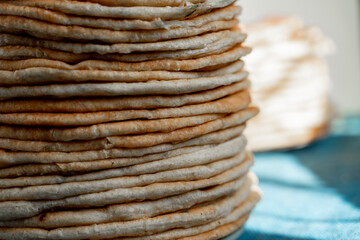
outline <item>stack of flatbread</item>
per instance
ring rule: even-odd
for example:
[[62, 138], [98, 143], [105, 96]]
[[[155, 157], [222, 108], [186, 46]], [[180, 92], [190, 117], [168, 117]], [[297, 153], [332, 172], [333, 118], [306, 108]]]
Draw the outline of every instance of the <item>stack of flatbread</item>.
[[242, 57], [251, 51], [242, 44], [246, 36], [238, 27], [236, 18], [241, 9], [231, 0], [35, 0], [13, 0], [0, 2], [0, 239], [218, 239], [230, 234], [243, 226], [253, 208], [260, 198], [256, 177], [249, 170], [253, 163], [253, 155], [245, 149], [247, 141], [243, 135], [246, 121], [257, 114], [258, 109], [250, 105], [248, 73], [243, 68]]
[[249, 143], [252, 150], [257, 151], [264, 151], [278, 149], [285, 149], [303, 146], [326, 135], [332, 114], [331, 105], [329, 99], [329, 75], [325, 57], [334, 50], [333, 43], [316, 27], [304, 27], [303, 23], [298, 17], [282, 17], [267, 19], [248, 26], [249, 37], [246, 41], [248, 45], [254, 48], [253, 53], [246, 57], [247, 66], [252, 75], [253, 84], [252, 88], [254, 99], [263, 111], [250, 123], [246, 133], [249, 138]]

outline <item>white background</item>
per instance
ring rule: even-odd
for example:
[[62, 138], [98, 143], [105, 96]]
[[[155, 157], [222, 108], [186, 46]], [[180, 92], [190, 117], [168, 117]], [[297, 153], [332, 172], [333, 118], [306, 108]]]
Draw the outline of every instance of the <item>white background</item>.
[[320, 27], [326, 35], [332, 39], [335, 43], [337, 48], [335, 53], [328, 58], [332, 83], [332, 98], [336, 105], [339, 112], [343, 114], [351, 115], [360, 113], [360, 15], [360, 4], [358, 0], [241, 0], [240, 4], [243, 8], [243, 13], [241, 19], [243, 23], [250, 23], [264, 18], [267, 16], [277, 16], [296, 15], [301, 17], [306, 25], [315, 25]]

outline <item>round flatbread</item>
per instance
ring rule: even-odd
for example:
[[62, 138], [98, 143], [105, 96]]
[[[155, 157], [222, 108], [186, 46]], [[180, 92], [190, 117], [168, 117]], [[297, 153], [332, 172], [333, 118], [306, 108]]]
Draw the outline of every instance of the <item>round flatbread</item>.
[[15, 0], [3, 1], [15, 5], [26, 6], [30, 6], [54, 10], [54, 11], [66, 13], [74, 15], [111, 18], [130, 19], [136, 19], [151, 20], [159, 18], [163, 20], [181, 20], [194, 17], [218, 8], [223, 8], [232, 4], [236, 0], [224, 0], [220, 1], [216, 0], [207, 0], [201, 3], [193, 4], [190, 2], [185, 6], [181, 6], [173, 7], [169, 6], [163, 7], [140, 6], [124, 7], [110, 7], [89, 2], [84, 2], [65, 0], [23, 0], [19, 1]]
[[154, 120], [135, 120], [119, 122], [98, 124], [94, 125], [71, 128], [41, 128], [21, 127], [17, 127], [2, 125], [0, 127], [0, 137], [25, 140], [48, 141], [62, 141], [85, 140], [90, 140], [113, 136], [159, 132], [170, 132], [174, 130], [186, 127], [199, 125], [225, 116], [225, 114], [208, 114], [196, 116], [177, 118], [160, 119]]
[[196, 79], [184, 79], [164, 81], [155, 80], [147, 82], [123, 83], [90, 83], [68, 84], [58, 84], [38, 86], [24, 86], [0, 87], [0, 99], [6, 99], [24, 97], [49, 97], [49, 96], [57, 98], [75, 97], [118, 96], [151, 95], [161, 94], [166, 95], [174, 95], [197, 92], [216, 88], [221, 86], [228, 85], [245, 80], [249, 73], [241, 71], [237, 73], [222, 76], [198, 78]]
[[104, 98], [90, 98], [64, 99], [40, 99], [32, 98], [24, 100], [8, 100], [0, 101], [0, 113], [25, 113], [29, 112], [40, 113], [79, 113], [118, 110], [153, 109], [167, 107], [178, 107], [186, 105], [209, 102], [235, 93], [250, 87], [250, 83], [248, 79], [244, 79], [243, 81], [220, 87], [210, 90], [187, 94], [172, 96], [161, 95], [147, 96], [135, 96]]
[[[14, 71], [0, 70], [0, 86], [34, 85], [39, 84], [69, 83], [114, 82], [145, 82], [153, 80], [165, 80], [188, 79], [219, 76], [236, 73], [243, 69], [244, 62], [240, 60], [222, 68], [212, 71], [191, 72], [167, 71], [124, 71], [90, 70], [70, 70], [41, 67], [36, 67]], [[79, 99], [78, 102], [85, 99]]]
[[[70, 176], [59, 176], [59, 175], [23, 177], [3, 179], [0, 184], [0, 188], [10, 188], [0, 190], [0, 199], [15, 197], [15, 200], [22, 200], [21, 195], [31, 194], [31, 196], [41, 199], [43, 195], [52, 198], [57, 198], [61, 194], [60, 187], [65, 193], [72, 190], [71, 184], [59, 185], [56, 193], [52, 196], [51, 190], [46, 191], [47, 188], [51, 189], [55, 186], [45, 186], [35, 187], [38, 185], [45, 185], [78, 182], [83, 182], [80, 187], [76, 187], [76, 183], [74, 191], [83, 191], [82, 188], [90, 189], [94, 192], [99, 191], [104, 191], [98, 189], [103, 189], [107, 190], [113, 188], [128, 187], [129, 182], [123, 182], [120, 178], [114, 183], [115, 178], [126, 176], [135, 176], [144, 174], [148, 174], [182, 168], [198, 166], [203, 164], [207, 164], [218, 160], [230, 158], [243, 151], [246, 145], [246, 139], [243, 137], [238, 137], [230, 141], [195, 152], [188, 154], [184, 154], [170, 158], [166, 158], [159, 160], [130, 166], [121, 168], [117, 168], [90, 173]], [[19, 186], [31, 186], [28, 188], [17, 189], [8, 187], [16, 187]], [[236, 160], [241, 161], [244, 156], [239, 156]], [[221, 148], [223, 148], [222, 153], [217, 153]], [[105, 180], [97, 182], [94, 180]], [[136, 184], [143, 184], [141, 181]], [[150, 181], [156, 181], [155, 178]]]
[[205, 2], [207, 0], [79, 0], [77, 1], [90, 2], [101, 4], [107, 6], [148, 6], [157, 7], [176, 6], [185, 6], [187, 2], [188, 3], [196, 4]]
[[96, 60], [112, 61], [133, 62], [139, 62], [162, 59], [173, 59], [178, 60], [193, 59], [218, 54], [228, 50], [239, 44], [244, 40], [244, 36], [240, 35], [235, 35], [227, 37], [206, 45], [205, 47], [198, 49], [193, 49], [172, 51], [150, 52], [144, 53], [116, 54], [95, 54], [97, 53], [79, 54], [54, 50], [42, 47], [18, 46], [0, 46], [0, 59], [10, 59], [14, 60], [21, 59], [32, 59], [39, 58], [56, 60], [72, 64], [75, 64], [89, 59]]
[[0, 227], [28, 227], [51, 228], [70, 226], [76, 226], [99, 223], [114, 221], [123, 221], [139, 219], [146, 217], [152, 217], [181, 210], [189, 209], [199, 204], [215, 200], [230, 194], [241, 188], [245, 197], [248, 193], [251, 185], [251, 179], [239, 178], [239, 179], [207, 189], [201, 189], [178, 195], [153, 201], [149, 201], [110, 205], [106, 207], [96, 209], [70, 210], [51, 212], [44, 213], [30, 218], [4, 222], [0, 222]]
[[246, 174], [253, 163], [252, 161], [246, 161], [233, 168], [211, 178], [193, 181], [187, 181], [153, 184], [142, 187], [113, 189], [105, 192], [86, 194], [57, 200], [39, 201], [6, 201], [0, 202], [0, 221], [14, 220], [24, 218], [31, 217], [52, 209], [69, 208], [84, 208], [105, 206], [111, 204], [118, 204], [126, 202], [139, 201], [143, 201], [147, 199], [153, 200], [176, 195], [199, 189], [215, 186], [232, 181]]
[[37, 47], [78, 54], [90, 53], [105, 54], [117, 53], [120, 54], [127, 54], [135, 52], [162, 52], [167, 51], [169, 52], [182, 50], [201, 49], [205, 48], [208, 44], [212, 44], [224, 38], [241, 38], [243, 41], [247, 35], [243, 33], [238, 29], [233, 31], [225, 30], [226, 31], [213, 32], [207, 33], [199, 36], [195, 36], [187, 38], [176, 39], [165, 41], [146, 43], [117, 43], [109, 45], [90, 43], [63, 42], [40, 39], [24, 36], [5, 34], [4, 33], [0, 34], [0, 46], [20, 46]]
[[70, 65], [60, 61], [44, 59], [13, 60], [0, 60], [0, 70], [12, 71], [36, 67], [44, 67], [69, 70], [102, 70], [125, 71], [154, 71], [158, 70], [181, 71], [205, 70], [208, 68], [212, 67], [216, 69], [223, 67], [223, 66], [234, 62], [251, 52], [250, 48], [239, 45], [232, 49], [223, 53], [199, 58], [198, 59], [180, 60], [163, 59], [161, 60], [153, 60], [137, 63], [116, 62], [112, 62], [97, 60], [88, 60], [74, 65]]
[[[147, 154], [157, 153], [177, 148], [170, 145], [164, 145], [160, 145], [144, 148], [137, 148], [133, 149], [119, 148], [105, 150], [103, 149], [98, 151], [94, 150], [75, 152], [20, 152], [0, 151], [0, 165], [3, 167], [14, 165], [32, 163], [55, 163], [92, 161], [96, 160], [117, 158], [122, 157], [136, 157], [143, 156]], [[245, 111], [230, 115], [228, 119], [216, 122], [216, 125], [221, 129], [238, 125], [243, 123], [250, 117], [254, 116], [258, 112], [258, 108], [251, 108], [251, 112]], [[148, 138], [145, 134], [144, 141]], [[236, 123], [233, 125], [230, 123]], [[128, 145], [128, 143], [123, 143]]]
[[91, 237], [96, 239], [121, 237], [126, 236], [141, 236], [151, 234], [160, 233], [171, 229], [180, 228], [188, 228], [213, 222], [219, 219], [225, 218], [227, 216], [242, 203], [247, 200], [240, 189], [238, 191], [229, 196], [208, 204], [208, 205], [196, 207], [183, 212], [173, 213], [163, 215], [151, 218], [147, 218], [124, 222], [118, 222], [104, 223], [85, 226], [62, 228], [58, 228], [50, 230], [45, 230], [38, 228], [28, 228], [26, 232], [21, 228], [1, 228], [0, 237], [5, 238], [9, 236], [25, 237], [25, 239], [36, 239], [40, 238], [59, 239], [82, 239]]
[[55, 40], [60, 40], [95, 41], [99, 41], [107, 43], [136, 43], [155, 42], [163, 40], [191, 37], [210, 32], [228, 30], [236, 27], [238, 23], [237, 19], [214, 21], [198, 27], [176, 28], [167, 30], [161, 29], [149, 30], [144, 32], [139, 30], [119, 31], [107, 29], [97, 29], [78, 26], [67, 26], [54, 24], [37, 20], [16, 16], [8, 16], [0, 15], [0, 31], [7, 33], [26, 33], [34, 37]]
[[113, 122], [138, 119], [159, 119], [179, 117], [187, 117], [206, 114], [226, 114], [240, 111], [249, 105], [250, 101], [250, 95], [248, 91], [242, 91], [221, 99], [211, 102], [174, 108], [165, 108], [150, 110], [133, 110], [113, 111], [109, 111], [89, 113], [25, 113], [3, 114], [0, 115], [0, 123], [10, 125], [35, 126], [75, 126], [90, 125], [108, 122]]
[[[146, 152], [143, 148], [137, 149], [139, 153], [141, 151], [148, 154], [147, 158], [126, 159], [122, 159], [96, 160], [84, 162], [57, 163], [41, 164], [29, 164], [4, 168], [0, 169], [0, 178], [11, 178], [23, 176], [50, 175], [48, 174], [69, 175], [80, 174], [93, 171], [97, 171], [107, 169], [123, 167], [161, 159], [162, 155], [156, 157], [156, 153], [167, 152], [167, 157], [175, 156], [197, 151], [201, 149], [209, 148], [212, 145], [228, 141], [236, 137], [241, 135], [246, 125], [242, 124], [237, 126], [206, 134], [200, 136], [187, 141], [175, 144], [163, 144], [152, 147], [148, 147]], [[152, 148], [152, 152], [148, 150]], [[132, 154], [136, 156], [140, 154]]]
[[60, 25], [79, 26], [102, 29], [121, 30], [145, 30], [164, 29], [179, 28], [200, 27], [211, 22], [225, 20], [230, 20], [236, 17], [241, 12], [241, 8], [237, 6], [231, 5], [224, 8], [217, 9], [193, 18], [187, 19], [181, 21], [175, 20], [166, 20], [156, 19], [152, 20], [130, 19], [99, 18], [71, 15], [45, 9], [25, 6], [18, 6], [5, 3], [0, 3], [0, 15], [16, 16], [20, 16], [28, 18], [35, 19]]
[[[157, 234], [152, 234], [150, 239], [159, 240], [163, 240], [182, 239], [186, 237], [190, 239], [205, 239], [203, 240], [213, 239], [215, 240], [225, 236], [233, 232], [243, 226], [249, 215], [249, 214], [256, 204], [261, 198], [261, 190], [254, 184], [257, 184], [257, 179], [255, 175], [251, 172], [249, 172], [246, 183], [241, 188], [247, 188], [246, 184], [253, 185], [251, 187], [250, 193], [246, 200], [234, 209], [229, 215], [214, 222], [213, 222], [195, 227], [182, 229], [175, 229], [161, 233]], [[137, 237], [121, 238], [127, 240], [145, 240], [149, 238], [149, 236], [145, 236], [143, 237]]]

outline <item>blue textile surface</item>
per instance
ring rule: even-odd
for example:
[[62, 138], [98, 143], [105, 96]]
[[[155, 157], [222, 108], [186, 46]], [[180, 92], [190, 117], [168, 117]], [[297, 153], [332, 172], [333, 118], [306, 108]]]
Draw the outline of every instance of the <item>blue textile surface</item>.
[[253, 169], [259, 178], [264, 195], [262, 200], [255, 209], [245, 227], [245, 232], [238, 240], [293, 240], [348, 240], [360, 239], [360, 118], [354, 118], [338, 124], [329, 138], [320, 141], [302, 149], [289, 151], [256, 154], [256, 164]]

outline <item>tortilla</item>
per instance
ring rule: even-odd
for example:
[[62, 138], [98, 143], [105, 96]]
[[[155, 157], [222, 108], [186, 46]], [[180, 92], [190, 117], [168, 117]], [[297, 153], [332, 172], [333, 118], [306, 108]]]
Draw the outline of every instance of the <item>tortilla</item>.
[[59, 99], [40, 99], [32, 98], [24, 100], [12, 100], [0, 101], [0, 113], [24, 113], [29, 112], [58, 113], [66, 113], [70, 112], [77, 113], [120, 110], [152, 109], [166, 107], [176, 107], [193, 104], [209, 102], [251, 87], [248, 79], [243, 80], [243, 81], [209, 90], [195, 93], [172, 96], [143, 96], [117, 97], [107, 98], [103, 97], [95, 98]]
[[238, 30], [233, 31], [225, 30], [223, 31], [206, 33], [202, 35], [185, 38], [149, 43], [117, 43], [109, 45], [90, 43], [62, 42], [40, 39], [30, 37], [7, 34], [0, 34], [0, 46], [19, 46], [38, 47], [77, 54], [92, 53], [102, 54], [118, 53], [129, 54], [135, 52], [155, 52], [172, 51], [196, 49], [204, 49], [208, 44], [212, 44], [224, 38], [231, 38], [235, 39], [237, 37], [244, 41], [247, 35]]
[[56, 239], [82, 239], [91, 237], [95, 239], [121, 237], [124, 236], [140, 236], [157, 233], [176, 228], [187, 228], [212, 222], [225, 217], [233, 211], [239, 205], [245, 200], [240, 190], [227, 197], [203, 206], [196, 207], [183, 212], [173, 213], [163, 215], [151, 218], [147, 218], [124, 222], [120, 222], [104, 223], [85, 226], [61, 228], [57, 228], [52, 230], [45, 230], [38, 228], [1, 228], [0, 237], [16, 236], [19, 237], [25, 237], [25, 239], [37, 239], [41, 238]]
[[168, 81], [159, 81], [155, 80], [147, 82], [123, 83], [92, 83], [70, 84], [59, 84], [39, 86], [24, 86], [4, 87], [0, 87], [0, 100], [5, 99], [21, 97], [47, 97], [49, 96], [59, 98], [73, 97], [104, 96], [118, 96], [141, 95], [154, 95], [158, 94], [171, 95], [190, 93], [212, 89], [222, 86], [242, 81], [248, 76], [248, 72], [238, 72], [238, 73], [206, 78], [170, 80]]
[[44, 128], [21, 127], [17, 127], [2, 125], [0, 125], [0, 137], [11, 138], [25, 140], [56, 141], [90, 140], [113, 136], [159, 132], [170, 132], [174, 130], [186, 127], [199, 125], [223, 117], [225, 114], [208, 114], [196, 116], [177, 118], [160, 119], [154, 120], [134, 120], [121, 122], [107, 123], [71, 128], [50, 128], [52, 129]]
[[201, 189], [170, 197], [152, 201], [138, 202], [112, 205], [96, 209], [70, 210], [51, 212], [44, 213], [30, 218], [4, 222], [0, 222], [0, 227], [28, 227], [51, 228], [70, 226], [76, 226], [116, 221], [122, 221], [140, 219], [146, 217], [152, 217], [181, 210], [192, 208], [196, 205], [214, 200], [228, 195], [241, 188], [244, 196], [247, 196], [252, 183], [250, 179], [242, 178], [217, 186], [207, 189]]
[[220, 1], [216, 0], [207, 0], [202, 3], [194, 4], [189, 4], [185, 6], [171, 7], [172, 6], [160, 7], [143, 6], [123, 7], [110, 7], [98, 4], [87, 2], [83, 2], [64, 0], [23, 0], [19, 1], [15, 0], [3, 1], [11, 4], [23, 6], [30, 6], [54, 10], [54, 11], [66, 13], [74, 15], [111, 18], [130, 19], [136, 19], [151, 20], [159, 18], [163, 20], [182, 20], [188, 18], [192, 18], [218, 8], [223, 8], [232, 4], [236, 0], [224, 0]]
[[6, 201], [0, 202], [0, 221], [4, 221], [13, 220], [35, 216], [47, 210], [65, 208], [84, 208], [105, 206], [111, 204], [118, 204], [128, 202], [160, 199], [161, 198], [177, 195], [191, 191], [218, 185], [234, 180], [246, 174], [253, 163], [252, 161], [245, 161], [239, 165], [225, 172], [211, 178], [193, 181], [187, 181], [164, 183], [156, 183], [142, 187], [113, 189], [105, 192], [88, 194], [61, 199], [44, 201]]
[[153, 146], [166, 143], [175, 144], [195, 138], [208, 133], [236, 126], [244, 123], [248, 119], [256, 114], [255, 108], [253, 112], [249, 112], [245, 111], [240, 117], [234, 116], [221, 119], [202, 124], [196, 126], [183, 128], [166, 133], [151, 133], [133, 136], [115, 136], [99, 139], [87, 141], [56, 142], [34, 141], [21, 140], [5, 138], [0, 138], [0, 148], [14, 151], [41, 152], [70, 152], [92, 150], [100, 150], [116, 148], [140, 148]]
[[90, 125], [108, 122], [113, 122], [138, 119], [158, 119], [182, 117], [187, 117], [206, 114], [225, 114], [237, 112], [247, 107], [250, 102], [250, 96], [249, 92], [245, 90], [215, 101], [196, 105], [190, 105], [174, 108], [163, 108], [151, 110], [133, 110], [113, 111], [109, 111], [89, 113], [25, 113], [3, 114], [0, 115], [0, 123], [10, 125], [35, 126], [75, 126]]
[[110, 61], [135, 62], [163, 59], [172, 59], [181, 60], [198, 58], [221, 53], [230, 49], [244, 40], [243, 36], [239, 35], [234, 38], [226, 38], [219, 40], [200, 49], [195, 49], [174, 51], [166, 52], [168, 51], [144, 53], [122, 54], [107, 54], [103, 55], [95, 54], [78, 54], [58, 51], [40, 47], [16, 46], [10, 46], [0, 47], [0, 59], [10, 59], [14, 60], [21, 59], [30, 59], [41, 58], [61, 61], [73, 64], [88, 60], [88, 59]]
[[44, 9], [24, 6], [17, 6], [4, 3], [0, 3], [0, 15], [19, 16], [35, 19], [60, 25], [79, 26], [102, 29], [123, 30], [143, 30], [164, 29], [179, 28], [200, 27], [211, 22], [222, 20], [230, 20], [236, 17], [241, 12], [241, 8], [237, 6], [231, 5], [224, 8], [214, 10], [208, 13], [192, 18], [180, 21], [176, 20], [166, 20], [156, 19], [147, 21], [138, 19], [125, 19], [103, 18], [96, 18], [70, 15]]
[[[58, 163], [85, 162], [91, 162], [95, 160], [101, 160], [110, 159], [110, 161], [106, 161], [107, 164], [117, 165], [125, 162], [126, 164], [130, 165], [129, 163], [140, 161], [149, 161], [159, 159], [165, 156], [167, 156], [165, 151], [173, 150], [175, 153], [179, 146], [180, 145], [175, 146], [164, 144], [146, 148], [131, 149], [124, 149], [118, 148], [106, 150], [73, 152], [69, 153], [65, 152], [11, 152], [1, 151], [0, 166], [2, 167], [6, 167], [14, 165], [34, 163]], [[193, 146], [188, 148], [193, 149], [202, 148]], [[98, 162], [101, 167], [104, 162]], [[180, 152], [184, 150], [182, 147], [178, 151]], [[158, 154], [153, 156], [154, 155], [144, 156], [150, 154]], [[167, 152], [169, 156], [171, 152]], [[118, 159], [120, 158], [127, 158], [125, 159]], [[65, 171], [66, 167], [62, 170]]]
[[71, 70], [102, 70], [125, 71], [154, 71], [158, 70], [181, 71], [187, 71], [200, 70], [209, 71], [205, 68], [213, 67], [215, 71], [225, 65], [238, 61], [242, 57], [248, 54], [251, 50], [250, 48], [239, 45], [232, 49], [223, 53], [199, 58], [198, 59], [180, 60], [163, 59], [161, 60], [153, 60], [137, 63], [116, 62], [112, 62], [97, 60], [88, 60], [74, 65], [70, 65], [60, 61], [44, 59], [13, 60], [0, 60], [0, 70], [5, 70], [12, 71], [36, 67], [43, 67], [60, 69]]
[[[113, 177], [113, 178], [93, 180], [89, 181], [80, 181], [57, 183], [52, 184], [50, 180], [48, 185], [34, 185], [36, 184], [46, 184], [46, 177], [33, 177], [34, 181], [29, 179], [28, 183], [23, 184], [18, 181], [20, 183], [12, 185], [24, 185], [23, 188], [16, 187], [1, 189], [1, 199], [5, 201], [24, 200], [43, 200], [58, 199], [92, 193], [99, 193], [114, 189], [142, 187], [150, 184], [171, 182], [192, 181], [209, 178], [222, 173], [238, 165], [243, 161], [249, 161], [249, 157], [244, 160], [244, 154], [239, 154], [236, 156], [228, 159], [220, 160], [215, 162], [202, 165], [198, 165], [177, 169], [170, 170], [154, 173], [143, 173], [141, 177], [136, 175], [132, 176]], [[106, 170], [101, 173], [106, 176]], [[35, 184], [30, 186], [25, 186], [33, 183]], [[88, 174], [90, 179], [92, 174]], [[50, 194], [55, 195], [50, 197], [49, 198]], [[16, 196], [17, 192], [20, 196]], [[38, 197], [34, 195], [39, 194]], [[77, 188], [81, 185], [80, 189]]]
[[[211, 239], [211, 237], [215, 237], [215, 239], [226, 236], [237, 229], [244, 224], [248, 217], [250, 212], [255, 206], [257, 202], [261, 199], [261, 192], [257, 186], [256, 188], [257, 180], [256, 175], [251, 172], [248, 175], [248, 179], [247, 181], [253, 184], [251, 188], [250, 196], [242, 203], [233, 210], [229, 215], [214, 222], [190, 228], [180, 228], [167, 231], [162, 233], [156, 234], [152, 234], [151, 237], [152, 240], [167, 240], [178, 239], [186, 237], [197, 239], [204, 236], [206, 240]], [[142, 240], [149, 239], [149, 236], [142, 237], [137, 237], [121, 238], [127, 240]], [[243, 188], [247, 188], [244, 185]]]
[[[199, 137], [177, 144], [164, 144], [147, 148], [152, 150], [152, 158], [149, 158], [151, 154], [145, 158], [97, 160], [82, 162], [59, 163], [41, 164], [31, 164], [9, 167], [0, 169], [0, 178], [10, 178], [24, 176], [29, 176], [53, 174], [66, 175], [70, 175], [84, 173], [94, 171], [128, 166], [160, 159], [164, 155], [156, 156], [156, 152], [167, 152], [166, 157], [177, 156], [179, 155], [197, 151], [201, 149], [209, 148], [212, 145], [222, 143], [241, 135], [246, 125], [241, 125], [203, 135]], [[138, 151], [146, 152], [144, 149], [138, 149]], [[146, 151], [149, 155], [149, 150]]]
[[[105, 159], [124, 157], [135, 157], [142, 156], [156, 152], [168, 151], [175, 148], [173, 146], [165, 145], [158, 145], [151, 147], [146, 148], [124, 149], [116, 149], [118, 148], [108, 150], [104, 149], [97, 151], [65, 152], [18, 152], [0, 151], [0, 166], [4, 167], [18, 164], [35, 163], [49, 163], [74, 162], [91, 161]], [[231, 123], [233, 120], [235, 122], [234, 126], [243, 123], [247, 118], [252, 116], [256, 114], [258, 110], [257, 108], [252, 108], [251, 112], [241, 112], [230, 115], [227, 120], [231, 120], [228, 122], [223, 120], [216, 122], [220, 129], [230, 127], [232, 126]], [[144, 135], [145, 139], [148, 137]]]
[[[21, 188], [0, 189], [0, 199], [7, 198], [14, 196], [17, 200], [21, 200], [21, 194], [30, 194], [33, 196], [41, 199], [41, 192], [51, 199], [52, 197], [57, 198], [60, 193], [60, 188], [64, 190], [64, 192], [72, 192], [71, 184], [57, 185], [55, 186], [58, 187], [54, 196], [50, 196], [52, 190], [46, 191], [47, 188], [54, 189], [51, 185], [56, 184], [78, 182], [84, 182], [78, 189], [76, 184], [74, 191], [89, 191], [88, 188], [95, 192], [97, 187], [102, 190], [105, 186], [105, 190], [122, 187], [131, 183], [125, 183], [118, 177], [127, 176], [135, 176], [145, 174], [156, 173], [161, 171], [165, 171], [188, 167], [192, 167], [213, 162], [218, 160], [230, 158], [243, 151], [246, 145], [246, 141], [244, 137], [239, 137], [227, 142], [202, 150], [188, 154], [182, 154], [182, 155], [141, 164], [138, 164], [121, 168], [117, 168], [79, 175], [67, 176], [52, 175], [48, 176], [37, 176], [2, 179], [0, 184], [0, 188], [5, 188], [21, 186], [31, 186], [28, 188]], [[216, 153], [220, 148], [224, 148], [221, 153]], [[241, 161], [244, 156], [240, 156], [236, 159]], [[39, 194], [36, 194], [36, 189], [40, 190]], [[37, 185], [48, 185], [50, 186], [43, 186], [37, 187]], [[116, 187], [112, 187], [114, 180]], [[96, 181], [94, 180], [105, 180], [103, 181]]]
[[112, 71], [90, 70], [68, 70], [49, 68], [38, 67], [14, 71], [8, 71], [0, 70], [0, 86], [32, 85], [37, 84], [52, 83], [60, 83], [105, 82], [145, 82], [151, 80], [165, 80], [188, 79], [217, 76], [231, 74], [238, 72], [243, 69], [243, 61], [239, 60], [223, 68], [214, 71], [196, 72], [185, 72], [163, 71]]
[[195, 4], [198, 3], [202, 3], [206, 1], [204, 0], [77, 0], [80, 1], [92, 2], [108, 6], [149, 6], [156, 7], [175, 6], [184, 6], [188, 2]]
[[6, 33], [26, 33], [37, 38], [41, 38], [53, 40], [60, 40], [95, 41], [99, 41], [107, 43], [136, 43], [155, 42], [163, 40], [182, 38], [195, 36], [210, 32], [233, 29], [238, 24], [238, 20], [234, 19], [230, 20], [223, 20], [211, 22], [208, 23], [199, 27], [176, 28], [167, 30], [162, 29], [148, 30], [145, 31], [137, 30], [119, 31], [107, 29], [97, 29], [78, 26], [67, 26], [54, 24], [37, 20], [16, 16], [6, 16], [0, 15], [0, 31]]

